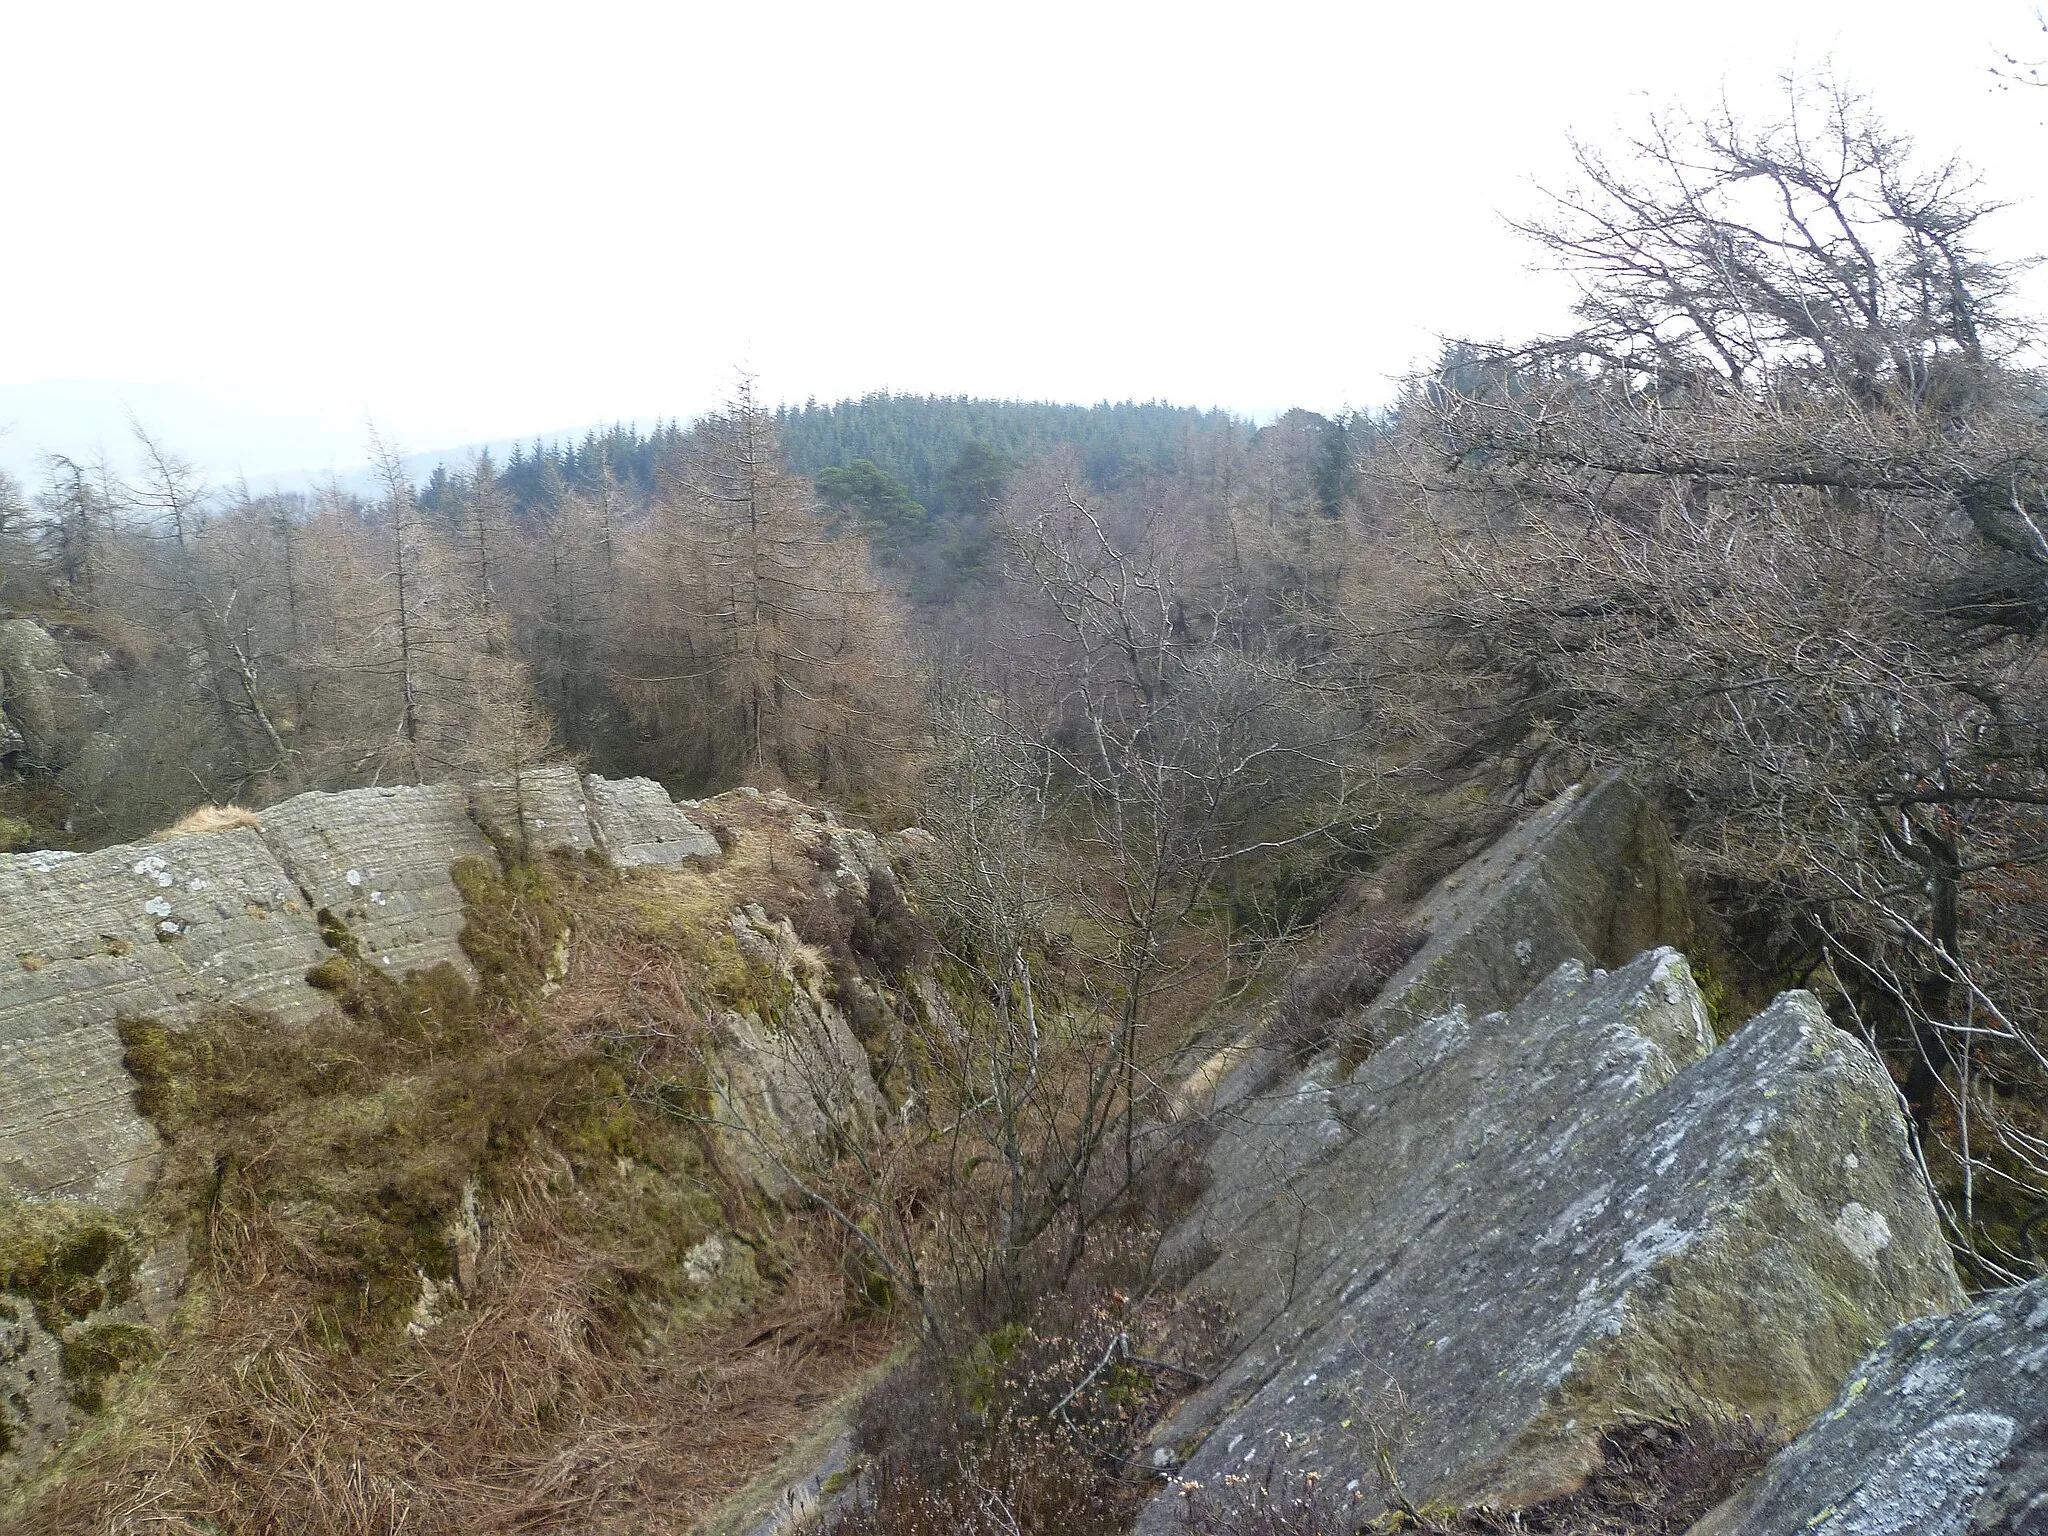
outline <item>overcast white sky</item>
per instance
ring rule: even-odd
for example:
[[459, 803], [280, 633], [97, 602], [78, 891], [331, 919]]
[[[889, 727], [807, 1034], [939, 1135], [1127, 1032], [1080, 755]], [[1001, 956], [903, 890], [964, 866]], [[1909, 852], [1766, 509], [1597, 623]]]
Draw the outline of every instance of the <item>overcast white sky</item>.
[[1686, 6], [1600, 0], [1378, 4], [693, 4], [133, 4], [0, 0], [0, 295], [0, 465], [32, 474], [37, 454], [118, 446], [126, 408], [220, 475], [348, 465], [360, 459], [366, 416], [410, 450], [706, 410], [745, 365], [769, 399], [835, 398], [878, 388], [1080, 400], [1154, 396], [1252, 413], [1376, 403], [1441, 334], [1518, 335], [1561, 322], [1563, 294], [1501, 227], [1563, 173], [1568, 129], [1600, 141], [1664, 105], [1754, 100], [1787, 65], [1833, 62], [1928, 150], [1962, 151], [2016, 208], [1998, 233], [2008, 255], [2048, 249], [2048, 93], [1997, 91], [1988, 71], [1999, 49], [2048, 54], [2027, 0], [1725, 0]]

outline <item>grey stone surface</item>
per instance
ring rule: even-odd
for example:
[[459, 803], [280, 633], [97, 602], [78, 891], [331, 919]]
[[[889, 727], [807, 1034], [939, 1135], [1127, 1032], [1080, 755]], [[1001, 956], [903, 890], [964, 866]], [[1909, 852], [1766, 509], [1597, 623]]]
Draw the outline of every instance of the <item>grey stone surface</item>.
[[796, 1194], [794, 1179], [828, 1153], [839, 1138], [868, 1134], [883, 1107], [864, 1051], [837, 1005], [828, 997], [825, 974], [815, 954], [802, 943], [787, 919], [773, 920], [756, 904], [731, 914], [730, 926], [741, 951], [788, 983], [788, 997], [766, 1018], [760, 1008], [722, 1011], [708, 1061], [712, 1106], [709, 1127], [723, 1157], [767, 1196], [780, 1200]]
[[156, 1147], [154, 1133], [135, 1110], [114, 1024], [124, 1014], [179, 1022], [213, 1006], [236, 1004], [294, 1014], [320, 1005], [302, 976], [326, 954], [306, 902], [255, 830], [238, 828], [71, 856], [46, 852], [0, 856], [0, 1140], [0, 1189], [118, 1202], [146, 1186]]
[[481, 782], [470, 787], [470, 803], [473, 819], [500, 847], [528, 854], [563, 852], [581, 854], [597, 847], [583, 778], [571, 764], [554, 764], [522, 770], [515, 778]]
[[2048, 1530], [2048, 1279], [1990, 1295], [1955, 1315], [1920, 1319], [1897, 1330], [1853, 1372], [1827, 1411], [1772, 1461], [1756, 1483], [1694, 1527], [1694, 1536], [2039, 1536]]
[[716, 860], [721, 854], [716, 838], [684, 814], [657, 782], [643, 778], [608, 780], [590, 776], [584, 779], [592, 824], [603, 852], [619, 867], [673, 864], [689, 859]]
[[[1323, 1080], [1302, 1096], [1292, 1176], [1258, 1208], [1239, 1214], [1192, 1288], [1236, 1312], [1242, 1349], [1161, 1431], [1157, 1444], [1199, 1482], [1270, 1463], [1377, 1494], [1376, 1466], [1384, 1450], [1411, 1500], [1526, 1502], [1569, 1487], [1596, 1461], [1601, 1430], [1633, 1418], [1719, 1412], [1800, 1421], [1823, 1407], [1851, 1366], [1895, 1323], [1962, 1302], [1950, 1258], [1910, 1157], [1893, 1089], [1876, 1060], [1804, 994], [1788, 994], [1716, 1050], [1686, 962], [1666, 948], [1607, 974], [1567, 962], [1509, 1014], [1473, 1018], [1461, 1008], [1405, 1031], [1343, 1081]], [[1141, 1531], [1173, 1531], [1177, 1499], [1171, 1488], [1147, 1507]]]
[[[1654, 809], [1632, 783], [1616, 775], [1585, 791], [1573, 787], [1438, 884], [1418, 905], [1412, 917], [1431, 935], [1427, 943], [1343, 1029], [1350, 1038], [1384, 1041], [1456, 1004], [1476, 1015], [1511, 1007], [1561, 962], [1617, 966], [1659, 943], [1682, 944], [1689, 926], [1682, 880], [1666, 833]], [[1160, 1256], [1169, 1275], [1191, 1274], [1214, 1252], [1211, 1241], [1275, 1194], [1333, 1132], [1328, 1091], [1342, 1067], [1334, 1050], [1302, 1069], [1287, 1052], [1251, 1036], [1218, 1053], [1173, 1104], [1176, 1121], [1205, 1117], [1204, 1190], [1195, 1213], [1167, 1238]]]
[[263, 812], [260, 823], [263, 836], [315, 910], [325, 909], [347, 926], [365, 957], [397, 976], [446, 961], [467, 976], [473, 974], [458, 941], [465, 920], [461, 897], [450, 874], [452, 864], [469, 857], [495, 861], [495, 852], [469, 817], [466, 791], [450, 784], [300, 794]]
[[1429, 942], [1392, 979], [1355, 1025], [1365, 1037], [1383, 1041], [1457, 1003], [1475, 1014], [1511, 1007], [1565, 960], [1616, 967], [1660, 943], [1683, 947], [1690, 936], [1685, 890], [1669, 837], [1654, 807], [1628, 778], [1615, 774], [1587, 788], [1576, 785], [1448, 876], [1420, 901], [1413, 917], [1430, 933]]
[[15, 1478], [47, 1458], [72, 1432], [79, 1416], [66, 1391], [61, 1364], [61, 1341], [39, 1324], [26, 1298], [0, 1293], [0, 1443], [0, 1474]]
[[97, 707], [88, 683], [66, 665], [61, 646], [42, 626], [27, 618], [0, 620], [0, 711], [15, 727], [21, 744], [13, 750], [22, 751], [31, 762], [53, 767], [63, 755], [67, 739], [78, 734]]

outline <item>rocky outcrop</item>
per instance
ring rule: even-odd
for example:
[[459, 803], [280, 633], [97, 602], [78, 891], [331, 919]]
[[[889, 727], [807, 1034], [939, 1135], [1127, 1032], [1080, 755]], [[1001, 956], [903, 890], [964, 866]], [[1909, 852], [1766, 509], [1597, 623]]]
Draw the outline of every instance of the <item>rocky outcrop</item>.
[[[178, 1289], [181, 1243], [159, 1241], [140, 1211], [161, 1152], [123, 1063], [120, 1021], [143, 1016], [174, 1025], [231, 1005], [293, 1018], [332, 1005], [306, 977], [339, 947], [396, 974], [445, 963], [469, 969], [460, 942], [467, 915], [454, 866], [506, 852], [599, 854], [618, 864], [648, 866], [644, 900], [674, 912], [680, 936], [714, 954], [734, 1006], [719, 1010], [706, 1053], [711, 1135], [733, 1170], [771, 1198], [793, 1194], [792, 1174], [874, 1126], [883, 1104], [820, 953], [743, 894], [767, 879], [778, 904], [863, 893], [890, 857], [879, 841], [780, 795], [756, 796], [751, 860], [728, 869], [718, 840], [648, 779], [614, 783], [556, 766], [473, 787], [417, 786], [300, 795], [268, 810], [191, 819], [195, 831], [88, 854], [0, 854], [0, 1150], [0, 1478], [16, 1476], [71, 1433], [90, 1406], [92, 1351], [146, 1349]], [[451, 1279], [424, 1285], [418, 1329], [468, 1286], [481, 1242], [472, 1200], [450, 1232]], [[52, 1314], [40, 1276], [54, 1259], [8, 1240], [43, 1227], [86, 1235], [58, 1243], [77, 1313]], [[106, 1274], [72, 1271], [89, 1260]]]
[[798, 1176], [846, 1138], [869, 1133], [883, 1107], [862, 1047], [827, 990], [827, 974], [817, 954], [804, 944], [787, 919], [773, 920], [756, 904], [732, 913], [730, 924], [737, 945], [782, 994], [751, 1007], [721, 1009], [708, 1062], [712, 1104], [707, 1124], [727, 1161], [770, 1198], [794, 1198]]
[[[1191, 1289], [1236, 1311], [1246, 1346], [1225, 1372], [1180, 1410], [1159, 1437], [1161, 1460], [1200, 1482], [1267, 1462], [1378, 1496], [1377, 1466], [1391, 1465], [1408, 1499], [1518, 1504], [1569, 1488], [1598, 1459], [1601, 1431], [1631, 1420], [1741, 1414], [1798, 1423], [1824, 1406], [1844, 1373], [1889, 1326], [1962, 1300], [1934, 1215], [1914, 1172], [1893, 1090], [1876, 1060], [1803, 994], [1789, 994], [1716, 1050], [1687, 964], [1666, 948], [1606, 974], [1567, 961], [1512, 1012], [1476, 1018], [1457, 1008], [1403, 1034], [1348, 1077], [1322, 1086], [1308, 1153], [1282, 1193], [1243, 1218]], [[1141, 1529], [1172, 1530], [1172, 1493], [1154, 1503]]]
[[0, 1190], [118, 1202], [146, 1187], [156, 1147], [154, 1134], [134, 1107], [114, 1021], [143, 1014], [178, 1023], [211, 1008], [237, 1004], [291, 1015], [320, 1005], [302, 977], [326, 954], [308, 902], [256, 830], [237, 828], [74, 856], [47, 852], [0, 856], [0, 925], [8, 951], [0, 956]]
[[1899, 1329], [1853, 1371], [1827, 1412], [1773, 1460], [1756, 1483], [1694, 1527], [1693, 1536], [2037, 1536], [2048, 1531], [2048, 1279], [1988, 1296], [1957, 1315], [1919, 1320]]
[[599, 847], [592, 828], [586, 780], [571, 765], [557, 764], [523, 770], [511, 779], [487, 781], [471, 787], [470, 808], [477, 823], [499, 847], [525, 854], [563, 852], [582, 855]]
[[472, 790], [472, 807], [478, 823], [503, 847], [535, 852], [600, 853], [618, 868], [679, 864], [689, 860], [716, 861], [722, 852], [714, 836], [696, 822], [654, 781], [643, 778], [613, 780], [581, 775], [565, 764], [523, 770], [515, 779], [482, 783]]
[[157, 1150], [154, 1133], [135, 1108], [116, 1026], [124, 1016], [180, 1023], [225, 1005], [299, 1016], [328, 1005], [305, 977], [337, 943], [397, 974], [445, 963], [470, 973], [460, 940], [466, 913], [450, 868], [464, 859], [496, 857], [479, 823], [544, 851], [601, 851], [625, 865], [716, 860], [719, 845], [648, 779], [616, 784], [555, 766], [527, 771], [514, 791], [505, 784], [408, 786], [296, 795], [244, 824], [78, 855], [54, 852], [0, 855], [0, 1123], [0, 1191], [122, 1205], [147, 1187]]
[[1686, 895], [1669, 837], [1656, 810], [1632, 781], [1617, 773], [1585, 790], [1575, 786], [1436, 885], [1413, 914], [1430, 939], [1351, 1026], [1354, 1035], [1380, 1042], [1459, 1003], [1474, 1014], [1511, 1007], [1564, 961], [1616, 967], [1660, 943], [1683, 947], [1691, 935]]
[[465, 920], [462, 899], [449, 871], [462, 858], [494, 859], [494, 850], [470, 817], [468, 791], [456, 785], [425, 785], [300, 794], [262, 813], [261, 834], [310, 905], [344, 924], [363, 956], [397, 975], [447, 962], [468, 976], [471, 969], [458, 941]]
[[712, 834], [692, 821], [653, 781], [641, 778], [614, 781], [590, 778], [586, 779], [591, 819], [598, 842], [613, 863], [621, 867], [675, 864], [691, 859], [717, 860], [721, 849]]
[[[1615, 775], [1587, 791], [1572, 788], [1437, 885], [1418, 905], [1413, 916], [1429, 940], [1339, 1032], [1346, 1041], [1385, 1041], [1454, 1005], [1476, 1015], [1510, 1007], [1566, 960], [1590, 966], [1617, 966], [1657, 944], [1683, 944], [1690, 930], [1683, 884], [1662, 820], [1631, 781]], [[1328, 1093], [1341, 1064], [1335, 1052], [1303, 1068], [1287, 1050], [1253, 1035], [1194, 1073], [1202, 1092], [1183, 1092], [1176, 1107], [1182, 1126], [1162, 1128], [1165, 1135], [1184, 1134], [1189, 1117], [1199, 1117], [1204, 1188], [1197, 1211], [1167, 1241], [1160, 1256], [1169, 1276], [1190, 1274], [1214, 1253], [1216, 1240], [1282, 1191], [1299, 1168], [1321, 1156], [1336, 1129]]]

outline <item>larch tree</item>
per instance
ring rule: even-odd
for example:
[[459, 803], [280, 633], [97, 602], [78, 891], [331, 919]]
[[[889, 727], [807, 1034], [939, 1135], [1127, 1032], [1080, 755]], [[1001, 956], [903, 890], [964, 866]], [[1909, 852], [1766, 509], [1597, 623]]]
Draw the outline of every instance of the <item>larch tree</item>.
[[621, 577], [620, 622], [614, 631], [614, 667], [620, 691], [668, 771], [694, 783], [727, 783], [739, 778], [814, 785], [859, 795], [887, 777], [905, 735], [902, 679], [909, 658], [899, 617], [871, 570], [865, 545], [856, 533], [833, 534], [813, 504], [808, 484], [781, 468], [770, 421], [744, 385], [729, 411], [699, 426], [665, 476], [648, 521], [636, 533]]

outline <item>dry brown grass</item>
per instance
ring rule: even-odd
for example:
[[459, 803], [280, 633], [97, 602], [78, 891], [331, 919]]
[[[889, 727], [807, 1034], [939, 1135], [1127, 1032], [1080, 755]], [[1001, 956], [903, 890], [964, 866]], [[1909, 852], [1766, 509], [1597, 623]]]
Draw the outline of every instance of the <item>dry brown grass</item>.
[[117, 1453], [94, 1458], [12, 1528], [25, 1533], [202, 1531], [350, 1536], [523, 1532], [685, 1532], [773, 1458], [833, 1398], [889, 1350], [887, 1326], [847, 1320], [831, 1246], [791, 1226], [777, 1233], [797, 1261], [768, 1302], [742, 1316], [647, 1348], [636, 1347], [605, 1271], [608, 1263], [557, 1225], [543, 1196], [516, 1220], [476, 1300], [394, 1358], [338, 1357], [310, 1341], [309, 1316], [254, 1275], [213, 1297], [205, 1321], [166, 1358], [153, 1392]]
[[169, 827], [151, 835], [146, 841], [159, 842], [174, 836], [214, 833], [235, 828], [257, 826], [259, 821], [257, 813], [244, 807], [207, 805], [188, 812]]

